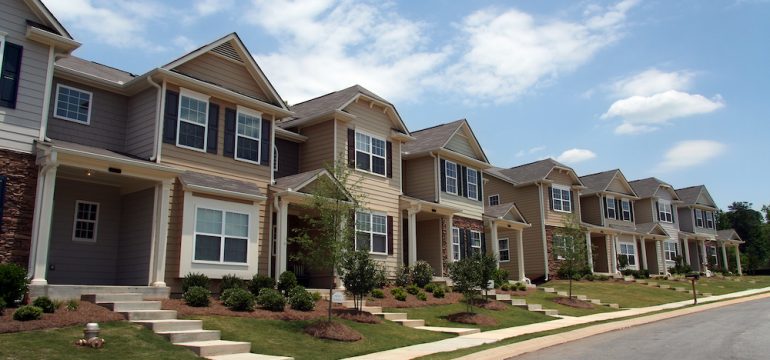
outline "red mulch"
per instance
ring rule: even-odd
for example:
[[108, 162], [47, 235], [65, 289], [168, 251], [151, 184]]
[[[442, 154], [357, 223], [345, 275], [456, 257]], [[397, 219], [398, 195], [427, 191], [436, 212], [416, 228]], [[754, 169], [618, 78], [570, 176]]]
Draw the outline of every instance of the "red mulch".
[[482, 301], [477, 301], [473, 304], [475, 305], [488, 310], [498, 311], [507, 310], [508, 308], [503, 302], [494, 300], [484, 300]]
[[0, 333], [5, 333], [63, 327], [77, 325], [84, 326], [86, 323], [93, 322], [99, 323], [126, 319], [122, 315], [111, 311], [101, 306], [92, 303], [81, 301], [79, 305], [78, 309], [74, 311], [66, 311], [66, 303], [52, 314], [43, 313], [41, 320], [21, 321], [13, 320], [12, 315], [16, 308], [9, 308], [5, 310], [4, 315], [0, 316]]
[[527, 288], [526, 290], [522, 291], [504, 291], [499, 289], [495, 289], [496, 293], [503, 294], [509, 294], [512, 296], [527, 296], [529, 293], [538, 291], [534, 288]]
[[366, 306], [380, 306], [386, 308], [406, 308], [421, 307], [433, 305], [441, 305], [457, 303], [463, 298], [462, 294], [447, 291], [444, 298], [436, 298], [430, 293], [426, 293], [427, 297], [427, 301], [422, 301], [418, 299], [414, 295], [408, 294], [406, 301], [402, 301], [396, 300], [390, 292], [395, 287], [387, 287], [382, 289], [385, 295], [385, 299], [379, 299], [370, 297], [366, 299]]
[[[328, 309], [328, 301], [322, 300], [317, 302], [314, 310], [305, 312], [291, 309], [287, 304], [283, 312], [276, 312], [265, 310], [259, 308], [250, 312], [233, 311], [224, 306], [220, 301], [213, 299], [209, 307], [191, 307], [186, 305], [182, 299], [164, 299], [162, 302], [162, 309], [177, 310], [179, 317], [194, 315], [198, 316], [213, 315], [223, 316], [246, 317], [265, 319], [284, 320], [311, 320], [326, 317]], [[334, 304], [332, 309], [344, 309], [341, 306]]]
[[595, 304], [586, 301], [580, 300], [573, 298], [563, 297], [559, 296], [561, 297], [556, 297], [550, 300], [558, 304], [559, 304], [575, 308], [588, 309], [593, 309]]
[[335, 309], [333, 312], [336, 317], [361, 323], [372, 324], [378, 324], [383, 321], [377, 316], [371, 314], [371, 313], [363, 311], [360, 312], [354, 309]]
[[475, 325], [490, 326], [497, 325], [497, 320], [491, 317], [482, 314], [465, 312], [460, 312], [462, 313], [457, 313], [446, 316], [446, 319], [452, 322]]
[[308, 325], [304, 328], [304, 332], [314, 337], [339, 341], [346, 341], [351, 342], [363, 339], [363, 336], [358, 332], [341, 323], [337, 322], [318, 321]]

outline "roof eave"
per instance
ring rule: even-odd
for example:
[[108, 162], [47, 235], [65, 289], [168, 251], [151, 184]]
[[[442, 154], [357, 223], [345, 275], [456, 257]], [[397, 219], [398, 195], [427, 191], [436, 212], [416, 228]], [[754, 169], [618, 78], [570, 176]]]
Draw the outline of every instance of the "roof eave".
[[26, 37], [27, 39], [54, 47], [60, 54], [68, 54], [81, 46], [81, 43], [61, 35], [56, 34], [31, 26], [27, 26]]

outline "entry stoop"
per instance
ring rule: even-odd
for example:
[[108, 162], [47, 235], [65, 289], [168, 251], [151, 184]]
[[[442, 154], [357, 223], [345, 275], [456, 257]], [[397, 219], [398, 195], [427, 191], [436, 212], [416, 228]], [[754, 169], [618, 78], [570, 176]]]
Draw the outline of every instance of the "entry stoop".
[[174, 345], [182, 346], [194, 352], [199, 356], [204, 357], [222, 355], [226, 355], [244, 353], [249, 353], [252, 345], [248, 342], [240, 342], [220, 340], [209, 340], [205, 341], [201, 341], [177, 343]]

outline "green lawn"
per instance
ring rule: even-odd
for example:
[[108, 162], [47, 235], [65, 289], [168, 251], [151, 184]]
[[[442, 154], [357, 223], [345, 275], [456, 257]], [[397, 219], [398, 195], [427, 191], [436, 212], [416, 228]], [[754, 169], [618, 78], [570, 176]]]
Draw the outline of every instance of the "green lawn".
[[[610, 281], [580, 281], [578, 282], [573, 282], [573, 294], [587, 295], [590, 299], [599, 299], [603, 303], [616, 303], [625, 308], [632, 308], [652, 306], [691, 299], [691, 295], [684, 293], [633, 283], [625, 283]], [[555, 280], [542, 285], [542, 287], [552, 287], [562, 291], [567, 291], [569, 285], [567, 281]]]
[[76, 326], [63, 328], [0, 334], [0, 359], [118, 359], [125, 360], [154, 358], [159, 359], [200, 359], [190, 351], [173, 345], [163, 338], [139, 325], [134, 325], [127, 322], [119, 322], [100, 323], [101, 331], [100, 336], [105, 339], [105, 345], [100, 350], [73, 345], [75, 341], [83, 336], [82, 326]]
[[561, 305], [554, 302], [551, 300], [559, 296], [551, 293], [546, 293], [543, 291], [535, 291], [524, 297], [519, 297], [515, 296], [512, 298], [518, 298], [525, 299], [528, 304], [539, 304], [543, 305], [543, 308], [557, 310], [560, 315], [573, 316], [582, 316], [605, 312], [616, 311], [616, 310], [606, 306], [596, 305], [591, 309], [584, 309]]
[[[714, 295], [719, 295], [751, 289], [766, 287], [770, 286], [770, 276], [742, 276], [744, 277], [719, 278], [709, 278], [701, 277], [696, 283], [696, 289], [701, 292], [706, 293], [711, 293]], [[659, 280], [650, 280], [662, 284], [667, 284], [673, 287], [684, 287], [691, 290], [691, 285], [690, 281], [681, 281]], [[749, 282], [754, 280], [754, 283]]]
[[552, 320], [554, 318], [537, 313], [531, 312], [508, 305], [506, 310], [490, 310], [474, 307], [474, 312], [489, 316], [497, 320], [498, 324], [493, 326], [482, 326], [458, 323], [448, 321], [444, 317], [448, 315], [461, 312], [465, 312], [467, 308], [464, 303], [460, 304], [438, 305], [415, 308], [408, 308], [386, 309], [383, 311], [390, 312], [403, 312], [407, 313], [409, 319], [422, 319], [426, 321], [426, 326], [450, 327], [471, 328], [478, 328], [484, 331], [502, 328], [517, 326]]
[[362, 334], [364, 338], [356, 342], [343, 342], [319, 339], [304, 334], [302, 329], [309, 321], [289, 321], [217, 316], [195, 317], [204, 321], [204, 328], [221, 330], [223, 339], [235, 341], [247, 341], [252, 343], [251, 352], [262, 354], [290, 356], [296, 359], [336, 359], [366, 354], [420, 343], [436, 341], [450, 337], [451, 335], [442, 334], [408, 328], [385, 320], [380, 324], [364, 324], [343, 320], [339, 320]]

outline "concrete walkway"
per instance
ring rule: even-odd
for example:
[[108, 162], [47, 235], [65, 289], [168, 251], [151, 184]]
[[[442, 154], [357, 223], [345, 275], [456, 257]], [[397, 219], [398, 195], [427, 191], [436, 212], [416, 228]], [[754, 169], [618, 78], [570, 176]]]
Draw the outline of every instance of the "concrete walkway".
[[[436, 353], [453, 351], [496, 342], [506, 339], [523, 335], [558, 329], [580, 324], [584, 324], [646, 314], [664, 310], [676, 309], [691, 305], [693, 301], [689, 300], [647, 307], [629, 309], [613, 312], [596, 314], [579, 317], [564, 317], [557, 320], [483, 332], [446, 339], [434, 342], [414, 345], [360, 356], [348, 359], [411, 359]], [[699, 304], [704, 304], [716, 301], [725, 300], [754, 295], [770, 291], [770, 287], [754, 289], [699, 299]], [[640, 319], [631, 319], [617, 323], [598, 325], [600, 327], [613, 328], [609, 325], [619, 328], [633, 326]], [[508, 349], [505, 356], [501, 354], [491, 353], [482, 358], [503, 358], [515, 355]], [[692, 312], [706, 310], [711, 307], [706, 306], [687, 309]], [[566, 341], [574, 340], [560, 334], [551, 336]], [[469, 359], [480, 359], [480, 353], [475, 353]], [[541, 341], [540, 347], [551, 346], [558, 343], [547, 345]], [[609, 331], [598, 329], [593, 334]], [[519, 344], [515, 344], [510, 346], [524, 347]], [[529, 348], [526, 352], [536, 350], [533, 348]]]

